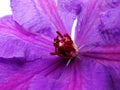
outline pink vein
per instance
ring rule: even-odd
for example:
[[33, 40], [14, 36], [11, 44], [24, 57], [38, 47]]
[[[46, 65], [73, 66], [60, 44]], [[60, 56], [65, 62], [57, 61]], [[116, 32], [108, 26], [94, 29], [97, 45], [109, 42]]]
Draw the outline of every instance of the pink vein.
[[[103, 2], [103, 0], [99, 1], [101, 2], [95, 1], [89, 1], [90, 3], [87, 8], [86, 11], [86, 13], [83, 18], [80, 26], [81, 28], [80, 28], [82, 32], [83, 30], [84, 34], [83, 33], [81, 37], [82, 43], [83, 43], [87, 37], [87, 35], [91, 32], [89, 31], [93, 31], [92, 28], [92, 26], [94, 26], [96, 20], [97, 22], [97, 18], [99, 10], [97, 12], [96, 9], [100, 8], [97, 6], [100, 6]], [[93, 16], [94, 14], [94, 18], [92, 18], [93, 20], [89, 22], [88, 20]], [[85, 29], [83, 28], [82, 28], [86, 23], [88, 25], [84, 27], [86, 28]], [[91, 14], [88, 13], [92, 12], [91, 13]], [[94, 10], [89, 10], [92, 9]], [[90, 22], [90, 26], [89, 24]], [[93, 2], [95, 3], [92, 3]], [[97, 3], [98, 3], [98, 4], [97, 5]], [[95, 14], [95, 12], [96, 12], [96, 13]], [[88, 26], [89, 26], [89, 27], [88, 28]], [[86, 30], [87, 29], [89, 30]]]
[[13, 34], [14, 35], [30, 43], [33, 43], [41, 47], [42, 46], [48, 49], [48, 50], [52, 50], [53, 48], [50, 43], [50, 41], [48, 46], [45, 42], [44, 44], [43, 41], [49, 42], [48, 41], [48, 40], [44, 38], [40, 37], [38, 41], [38, 37], [37, 39], [33, 36], [29, 36], [21, 33], [17, 30], [15, 28], [4, 25], [0, 24], [0, 28], [4, 28], [0, 30], [0, 31]]
[[67, 31], [63, 22], [60, 16], [54, 1], [52, 0], [39, 0], [39, 2], [43, 10], [48, 17], [53, 23], [55, 26], [58, 32], [59, 31], [63, 33], [67, 33]]

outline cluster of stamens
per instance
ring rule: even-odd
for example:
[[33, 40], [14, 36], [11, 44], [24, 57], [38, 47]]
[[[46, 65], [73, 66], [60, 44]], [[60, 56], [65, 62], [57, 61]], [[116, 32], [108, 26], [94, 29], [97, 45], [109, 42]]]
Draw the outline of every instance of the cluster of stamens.
[[76, 56], [77, 54], [77, 47], [76, 46], [69, 35], [67, 34], [63, 34], [63, 35], [59, 32], [57, 30], [56, 34], [57, 32], [57, 36], [58, 37], [54, 38], [54, 43], [53, 44], [55, 48], [55, 52], [50, 53], [51, 55], [55, 55], [63, 57], [72, 58]]

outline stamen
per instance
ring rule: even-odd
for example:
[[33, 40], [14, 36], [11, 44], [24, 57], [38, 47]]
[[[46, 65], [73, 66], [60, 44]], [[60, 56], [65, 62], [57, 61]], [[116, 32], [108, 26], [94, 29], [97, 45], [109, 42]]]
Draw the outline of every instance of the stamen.
[[63, 38], [62, 34], [60, 32], [56, 31], [57, 34], [62, 38]]
[[53, 44], [55, 48], [55, 52], [51, 52], [50, 54], [52, 55], [56, 55], [62, 57], [66, 57], [70, 59], [73, 59], [71, 58], [76, 57], [77, 53], [78, 52], [77, 47], [74, 43], [71, 38], [68, 34], [61, 34], [61, 33], [57, 31], [56, 33], [58, 34], [56, 38], [54, 38], [54, 40]]

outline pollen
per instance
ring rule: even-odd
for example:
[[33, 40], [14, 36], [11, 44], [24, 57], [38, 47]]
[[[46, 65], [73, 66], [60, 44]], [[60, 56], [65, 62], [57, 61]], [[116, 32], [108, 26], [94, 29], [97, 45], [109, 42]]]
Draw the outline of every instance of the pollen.
[[56, 56], [71, 58], [76, 57], [77, 53], [78, 52], [77, 47], [73, 41], [72, 41], [71, 37], [67, 34], [61, 34], [61, 33], [57, 31], [56, 34], [57, 32], [57, 36], [58, 37], [54, 38], [53, 46], [54, 44], [55, 50], [56, 51], [49, 53], [52, 55], [58, 55]]

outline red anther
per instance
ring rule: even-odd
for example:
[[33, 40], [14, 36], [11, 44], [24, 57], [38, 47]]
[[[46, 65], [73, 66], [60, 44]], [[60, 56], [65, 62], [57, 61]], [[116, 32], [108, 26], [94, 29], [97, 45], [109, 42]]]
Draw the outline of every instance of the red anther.
[[65, 57], [71, 58], [76, 56], [77, 54], [77, 48], [75, 44], [73, 42], [70, 36], [67, 34], [62, 35], [61, 33], [57, 31], [56, 33], [58, 34], [56, 38], [54, 38], [54, 43], [53, 43], [55, 48], [55, 52], [50, 53], [51, 55], [55, 55]]
[[63, 35], [58, 31], [56, 31], [57, 34], [62, 38], [63, 38]]

